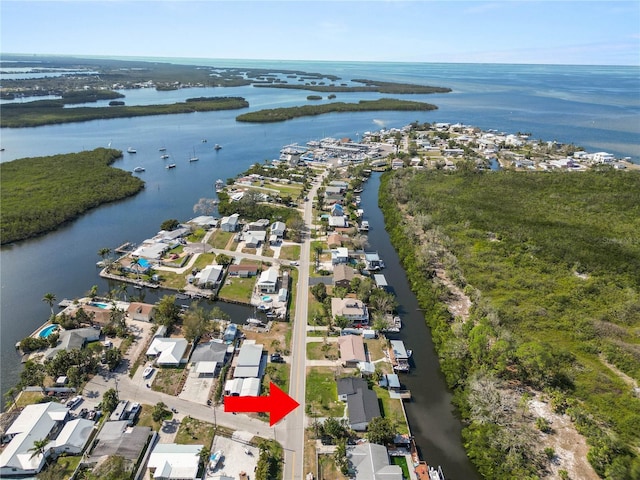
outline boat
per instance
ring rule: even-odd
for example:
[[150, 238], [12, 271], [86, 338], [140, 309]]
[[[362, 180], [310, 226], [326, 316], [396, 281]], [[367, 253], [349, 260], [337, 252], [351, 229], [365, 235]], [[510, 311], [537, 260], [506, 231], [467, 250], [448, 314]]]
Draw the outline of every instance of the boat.
[[263, 324], [262, 321], [256, 318], [247, 318], [246, 323], [253, 325], [260, 326], [264, 325]]
[[219, 193], [223, 190], [225, 186], [225, 182], [221, 179], [217, 179], [215, 183], [215, 190], [218, 194]]
[[168, 159], [169, 157], [169, 155], [165, 153], [166, 154], [162, 154], [160, 158], [163, 159]]
[[192, 162], [200, 160], [198, 159], [200, 158], [196, 156], [195, 151], [195, 147], [193, 150], [193, 154], [190, 158], [189, 161]]
[[206, 139], [202, 139], [202, 143], [207, 143], [208, 140]]
[[163, 147], [159, 148], [159, 151], [162, 152], [166, 151], [166, 147]]
[[369, 229], [369, 222], [365, 220], [363, 220], [360, 225], [359, 230], [362, 231], [368, 231]]
[[271, 305], [266, 304], [262, 304], [257, 307], [257, 309], [261, 311], [267, 311], [271, 309]]
[[214, 150], [218, 150], [222, 149], [222, 146], [218, 144], [215, 144], [214, 149]]
[[216, 451], [210, 455], [209, 464], [209, 468], [212, 472], [216, 468], [223, 454], [222, 450], [218, 450]]
[[137, 153], [137, 150], [132, 147], [128, 147], [127, 152], [133, 154]]
[[176, 164], [168, 164], [166, 167], [166, 169], [171, 169], [176, 167]]
[[154, 370], [152, 367], [148, 366], [143, 371], [143, 378], [147, 378], [152, 374]]
[[134, 172], [144, 172], [146, 168], [139, 166], [133, 169]]

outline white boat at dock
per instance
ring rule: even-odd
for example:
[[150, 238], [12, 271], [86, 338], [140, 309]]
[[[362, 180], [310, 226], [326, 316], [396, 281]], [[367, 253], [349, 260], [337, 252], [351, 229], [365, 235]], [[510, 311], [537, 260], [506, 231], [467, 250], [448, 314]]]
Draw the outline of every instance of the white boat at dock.
[[363, 220], [360, 225], [359, 228], [359, 229], [361, 232], [365, 232], [369, 231], [369, 223], [367, 220]]
[[246, 323], [257, 326], [263, 326], [263, 322], [260, 320], [256, 318], [247, 318]]
[[215, 183], [215, 190], [218, 194], [219, 193], [224, 190], [225, 184], [225, 183], [222, 179], [218, 179]]

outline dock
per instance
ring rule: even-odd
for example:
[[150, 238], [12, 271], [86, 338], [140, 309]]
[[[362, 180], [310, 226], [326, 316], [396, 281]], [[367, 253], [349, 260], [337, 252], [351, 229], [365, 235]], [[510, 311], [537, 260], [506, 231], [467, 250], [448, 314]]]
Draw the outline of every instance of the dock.
[[113, 250], [117, 253], [124, 254], [129, 252], [133, 250], [135, 246], [133, 243], [129, 242], [125, 242], [118, 247]]

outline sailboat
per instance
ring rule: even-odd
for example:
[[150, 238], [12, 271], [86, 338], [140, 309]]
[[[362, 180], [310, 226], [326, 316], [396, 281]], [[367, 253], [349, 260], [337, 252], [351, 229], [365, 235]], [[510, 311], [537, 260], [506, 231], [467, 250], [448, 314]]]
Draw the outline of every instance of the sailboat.
[[215, 150], [219, 150], [222, 149], [222, 146], [218, 144], [215, 144], [214, 148]]
[[195, 146], [193, 150], [193, 154], [190, 158], [189, 161], [192, 162], [200, 160], [198, 159], [200, 158], [196, 156], [195, 151]]

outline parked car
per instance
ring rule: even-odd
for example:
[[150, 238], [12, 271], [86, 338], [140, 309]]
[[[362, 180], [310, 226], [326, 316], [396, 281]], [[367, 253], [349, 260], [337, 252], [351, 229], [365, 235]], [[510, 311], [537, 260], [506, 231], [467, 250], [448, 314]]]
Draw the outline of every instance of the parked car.
[[282, 357], [280, 353], [272, 353], [270, 357], [272, 363], [284, 363], [285, 361], [283, 357]]

